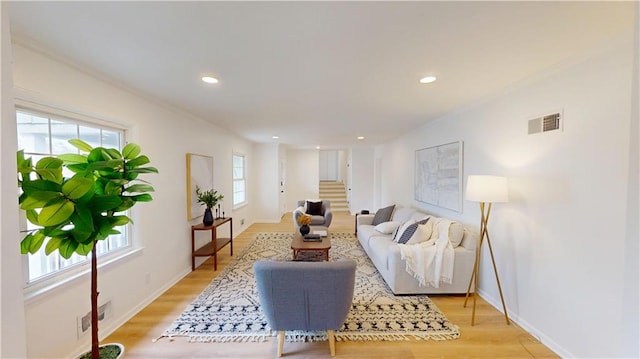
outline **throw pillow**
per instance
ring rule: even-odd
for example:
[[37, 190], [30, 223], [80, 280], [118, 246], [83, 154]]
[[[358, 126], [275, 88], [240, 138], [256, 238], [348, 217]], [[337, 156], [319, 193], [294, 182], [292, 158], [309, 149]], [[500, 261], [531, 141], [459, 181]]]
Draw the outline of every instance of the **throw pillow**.
[[419, 225], [415, 233], [405, 244], [410, 245], [417, 244], [429, 241], [431, 237], [433, 231], [433, 227], [431, 222], [427, 222], [427, 223], [423, 225]]
[[379, 224], [375, 226], [375, 229], [379, 232], [383, 234], [390, 234], [397, 230], [397, 229], [401, 224], [400, 222], [388, 221], [389, 222], [384, 222]]
[[322, 209], [322, 202], [315, 202], [307, 201], [306, 206], [307, 208], [306, 213], [310, 215], [320, 215], [320, 216], [324, 215]]
[[413, 237], [417, 230], [419, 225], [423, 225], [427, 223], [429, 219], [427, 217], [427, 219], [420, 221], [414, 223], [408, 226], [402, 233], [397, 241], [400, 244], [407, 244], [408, 241]]
[[408, 227], [416, 222], [415, 220], [408, 220], [399, 227], [398, 230], [396, 230], [393, 237], [393, 241], [398, 242], [399, 239], [404, 232]]
[[395, 207], [395, 205], [390, 205], [390, 206], [383, 208], [380, 209], [376, 212], [374, 217], [371, 224], [375, 226], [381, 223], [390, 221], [391, 216]]
[[454, 248], [460, 245], [461, 242], [463, 238], [464, 232], [464, 228], [462, 224], [458, 222], [452, 222], [449, 229], [449, 239], [451, 243]]

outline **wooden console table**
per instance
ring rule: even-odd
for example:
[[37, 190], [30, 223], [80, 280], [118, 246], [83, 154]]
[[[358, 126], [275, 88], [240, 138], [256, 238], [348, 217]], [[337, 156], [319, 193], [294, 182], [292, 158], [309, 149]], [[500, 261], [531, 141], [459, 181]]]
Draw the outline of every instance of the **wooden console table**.
[[[195, 270], [195, 257], [207, 257], [212, 256], [214, 263], [214, 271], [217, 271], [217, 252], [226, 245], [229, 244], [230, 248], [230, 255], [233, 256], [233, 250], [232, 235], [233, 237], [232, 220], [231, 216], [226, 218], [219, 218], [215, 219], [213, 225], [207, 226], [201, 223], [191, 227], [192, 255], [192, 270]], [[195, 231], [211, 231], [211, 240], [212, 241], [197, 249], [195, 247]], [[228, 222], [229, 224], [229, 237], [218, 238], [217, 233], [217, 228]]]

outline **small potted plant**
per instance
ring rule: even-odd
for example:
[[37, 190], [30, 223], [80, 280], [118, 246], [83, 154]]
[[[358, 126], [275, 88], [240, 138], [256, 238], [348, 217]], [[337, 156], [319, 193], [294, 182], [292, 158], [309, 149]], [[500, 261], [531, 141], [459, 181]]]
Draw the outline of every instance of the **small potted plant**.
[[198, 203], [206, 205], [203, 221], [203, 225], [209, 226], [213, 224], [214, 218], [211, 209], [216, 206], [216, 204], [224, 198], [223, 194], [218, 194], [217, 190], [210, 189], [202, 192], [198, 185], [196, 188], [196, 194]]
[[[25, 158], [23, 150], [17, 152], [18, 185], [22, 190], [19, 199], [20, 208], [26, 212], [27, 220], [38, 227], [28, 232], [21, 242], [22, 254], [36, 253], [47, 240], [44, 251], [48, 255], [57, 250], [61, 257], [68, 259], [75, 253], [91, 257], [91, 352], [79, 357], [96, 359], [121, 357], [125, 349], [120, 344], [99, 346], [98, 331], [98, 309], [97, 262], [96, 249], [97, 243], [112, 234], [121, 233], [115, 229], [132, 221], [125, 212], [139, 202], [147, 202], [153, 200], [149, 192], [155, 191], [152, 186], [137, 177], [142, 174], [159, 173], [155, 167], [145, 167], [150, 161], [148, 157], [141, 154], [141, 148], [133, 143], [127, 144], [121, 151], [113, 148], [93, 147], [78, 138], [68, 141], [81, 152], [41, 158], [34, 164], [31, 158]], [[116, 356], [106, 356], [107, 351]]]

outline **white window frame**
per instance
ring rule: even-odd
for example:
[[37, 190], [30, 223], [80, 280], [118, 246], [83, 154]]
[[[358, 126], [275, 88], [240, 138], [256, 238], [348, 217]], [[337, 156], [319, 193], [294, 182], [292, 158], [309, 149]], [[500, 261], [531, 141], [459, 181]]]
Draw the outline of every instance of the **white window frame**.
[[[29, 300], [68, 283], [90, 273], [90, 260], [89, 256], [78, 262], [45, 274], [33, 279], [29, 278], [29, 255], [24, 255], [22, 260], [23, 266], [23, 281], [25, 292], [25, 299]], [[30, 114], [49, 119], [49, 127], [52, 120], [82, 126], [112, 131], [120, 133], [120, 148], [127, 144], [127, 128], [121, 125], [63, 110], [16, 99], [15, 109], [16, 117], [18, 112]], [[142, 250], [142, 248], [134, 248], [131, 224], [128, 224], [119, 229], [126, 237], [126, 244], [98, 255], [99, 261], [99, 267], [109, 266]], [[20, 221], [20, 230], [24, 231], [27, 227], [26, 215], [21, 210]], [[25, 156], [30, 157], [36, 155], [50, 155], [46, 153], [34, 153], [25, 151]], [[24, 237], [25, 233], [21, 231], [19, 238]], [[48, 256], [60, 256], [56, 252]], [[49, 138], [51, 138], [51, 129], [49, 129]], [[44, 251], [44, 243], [40, 250]], [[48, 150], [51, 151], [51, 145]]]
[[[233, 183], [232, 194], [233, 198], [232, 200], [234, 209], [244, 206], [248, 203], [247, 196], [247, 177], [246, 179], [247, 168], [246, 155], [239, 153], [232, 153], [232, 177]], [[242, 177], [236, 178], [236, 173], [235, 158], [240, 156], [242, 159]], [[236, 202], [236, 193], [240, 191], [236, 191], [236, 184], [241, 182], [243, 183], [243, 187], [242, 191], [244, 194], [244, 200]]]

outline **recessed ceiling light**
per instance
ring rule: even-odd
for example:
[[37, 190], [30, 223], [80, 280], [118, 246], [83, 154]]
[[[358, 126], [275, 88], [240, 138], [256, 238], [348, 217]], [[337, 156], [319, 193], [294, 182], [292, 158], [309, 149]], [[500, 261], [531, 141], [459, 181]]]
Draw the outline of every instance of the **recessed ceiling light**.
[[316, 149], [320, 149], [320, 146], [316, 146]]
[[425, 84], [431, 83], [437, 80], [435, 76], [427, 76], [420, 79], [419, 82]]
[[271, 137], [273, 138], [271, 139], [279, 139], [279, 136], [275, 135]]
[[357, 139], [359, 140], [363, 140], [364, 138], [364, 136], [358, 136]]
[[203, 78], [202, 76], [202, 81], [206, 83], [213, 84], [220, 82], [216, 78], [208, 76], [204, 76]]

